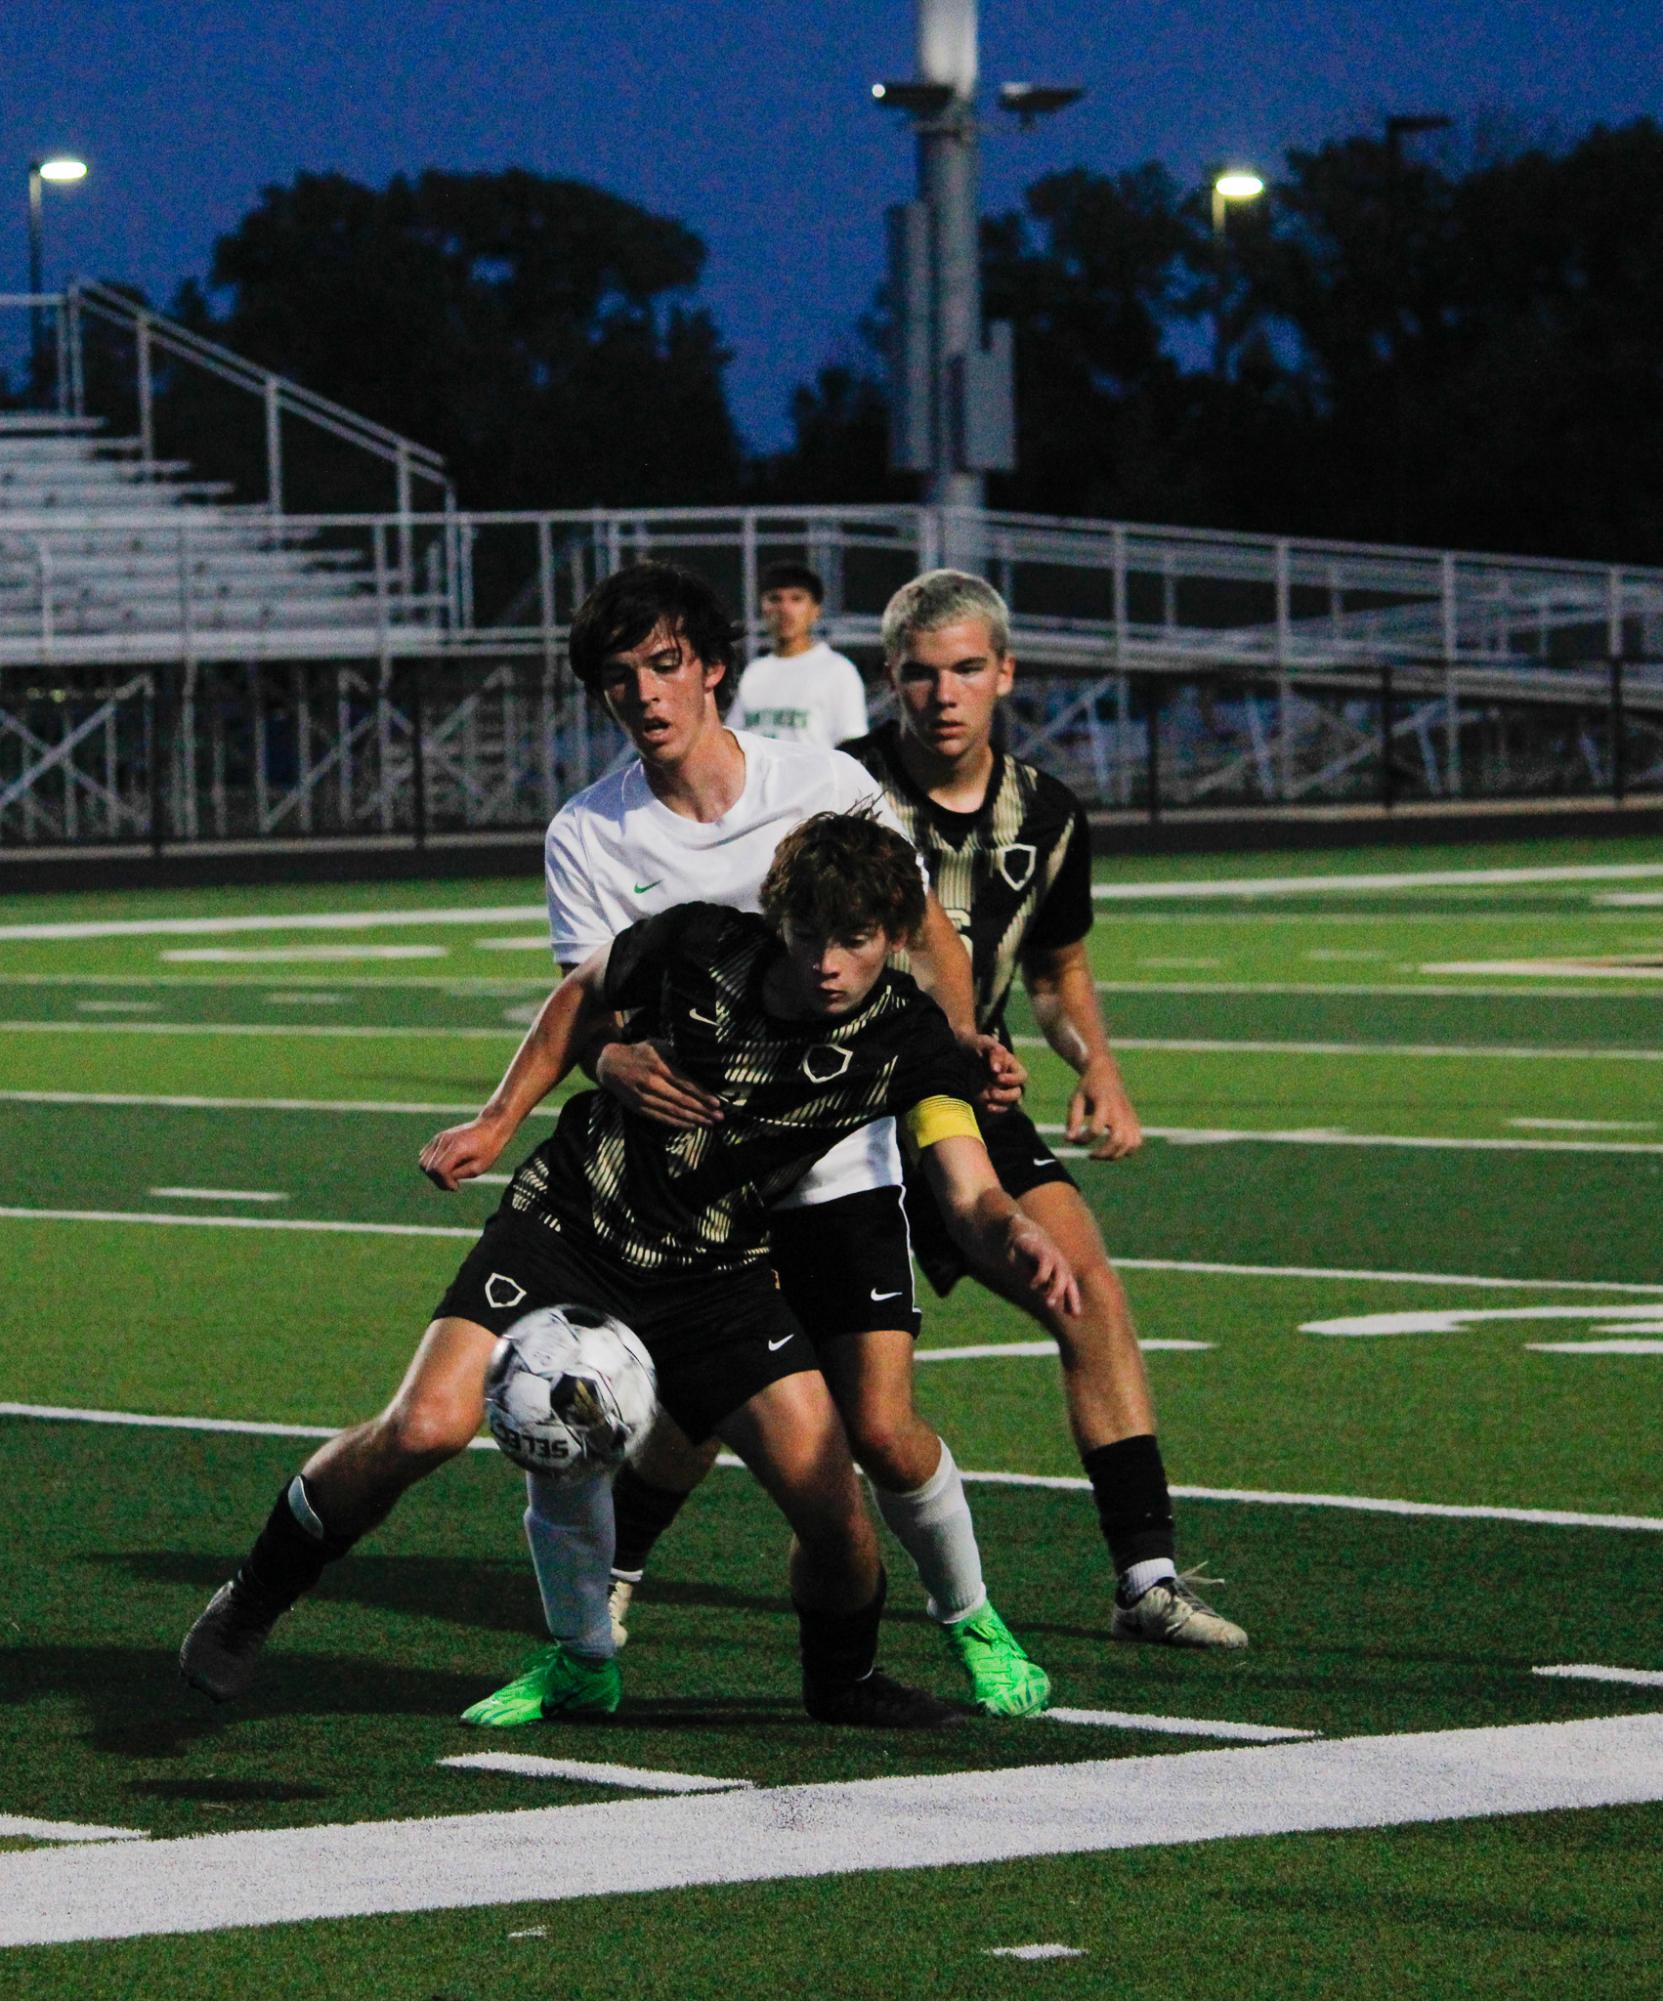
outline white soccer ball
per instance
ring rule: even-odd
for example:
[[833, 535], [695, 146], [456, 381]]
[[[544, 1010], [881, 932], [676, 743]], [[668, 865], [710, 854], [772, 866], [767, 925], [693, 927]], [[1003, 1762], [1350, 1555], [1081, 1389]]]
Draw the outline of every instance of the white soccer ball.
[[526, 1470], [556, 1479], [579, 1478], [619, 1466], [645, 1434], [656, 1409], [655, 1370], [650, 1356], [636, 1335], [616, 1317], [582, 1305], [566, 1304], [538, 1309], [515, 1322], [499, 1341], [487, 1369], [484, 1416], [495, 1442], [509, 1459]]

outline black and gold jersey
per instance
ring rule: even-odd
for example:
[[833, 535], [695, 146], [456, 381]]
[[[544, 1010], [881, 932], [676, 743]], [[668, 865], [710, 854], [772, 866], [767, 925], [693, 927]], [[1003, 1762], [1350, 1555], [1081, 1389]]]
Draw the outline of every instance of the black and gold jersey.
[[1004, 1036], [1004, 1011], [1015, 973], [1029, 954], [1075, 943], [1087, 934], [1093, 921], [1089, 830], [1078, 802], [1065, 784], [998, 750], [982, 806], [971, 814], [951, 811], [934, 802], [908, 775], [900, 757], [898, 724], [890, 722], [842, 747], [877, 777], [906, 834], [924, 858], [934, 892], [971, 953], [978, 1027]]
[[615, 1255], [635, 1270], [665, 1273], [710, 1271], [758, 1262], [766, 1253], [770, 1207], [833, 1142], [883, 1116], [898, 1116], [918, 1144], [976, 1128], [969, 1104], [978, 1080], [940, 1010], [903, 971], [887, 968], [860, 1009], [845, 1017], [788, 1021], [764, 1006], [764, 980], [782, 947], [763, 918], [712, 904], [684, 904], [633, 925], [613, 941], [603, 995], [608, 1005], [633, 1014], [632, 1026], [667, 1041], [675, 1065], [722, 1101], [725, 1117], [717, 1126], [680, 1132], [628, 1111], [604, 1090], [582, 1093], [564, 1106], [554, 1134], [523, 1163], [510, 1184], [503, 1209]]

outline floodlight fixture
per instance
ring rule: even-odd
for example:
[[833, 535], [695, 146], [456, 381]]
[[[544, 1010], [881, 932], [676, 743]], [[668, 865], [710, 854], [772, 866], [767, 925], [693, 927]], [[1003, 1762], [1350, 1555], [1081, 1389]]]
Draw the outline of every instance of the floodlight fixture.
[[28, 200], [29, 290], [31, 297], [31, 371], [37, 391], [45, 379], [44, 321], [39, 300], [43, 292], [43, 184], [72, 185], [86, 178], [89, 169], [84, 161], [70, 155], [52, 155], [30, 161], [27, 180]]
[[1025, 129], [1032, 126], [1038, 118], [1064, 109], [1081, 99], [1085, 93], [1083, 86], [1052, 85], [1023, 82], [1009, 82], [999, 86], [998, 99], [1001, 108], [1017, 117]]
[[1218, 175], [1213, 182], [1214, 191], [1223, 201], [1241, 201], [1255, 199], [1264, 192], [1264, 182], [1260, 176], [1248, 169], [1230, 169]]
[[872, 97], [880, 104], [920, 117], [938, 116], [952, 104], [956, 93], [950, 83], [919, 80], [879, 82], [872, 86]]

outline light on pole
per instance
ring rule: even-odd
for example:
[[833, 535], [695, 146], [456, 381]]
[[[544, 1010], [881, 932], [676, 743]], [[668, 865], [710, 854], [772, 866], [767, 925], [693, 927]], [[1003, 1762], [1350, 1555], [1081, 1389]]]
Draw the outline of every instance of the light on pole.
[[[873, 85], [873, 100], [911, 117], [918, 146], [918, 196], [888, 211], [890, 290], [895, 333], [890, 382], [892, 468], [924, 474], [927, 498], [934, 505], [962, 510], [981, 506], [986, 472], [1013, 470], [1016, 462], [1010, 325], [983, 325], [979, 261], [977, 0], [915, 0], [918, 74], [910, 80]], [[999, 87], [998, 103], [1025, 126], [1076, 101], [1084, 93], [1073, 85], [1013, 83]]]
[[1211, 185], [1211, 210], [1214, 264], [1214, 326], [1213, 371], [1215, 378], [1223, 379], [1227, 360], [1226, 309], [1228, 244], [1227, 239], [1227, 217], [1229, 204], [1252, 201], [1262, 196], [1265, 190], [1263, 179], [1250, 169], [1232, 168], [1215, 175]]
[[71, 185], [84, 179], [88, 172], [86, 162], [71, 156], [58, 155], [31, 161], [28, 172], [29, 292], [37, 302], [31, 306], [31, 369], [34, 386], [38, 394], [44, 382], [43, 337], [44, 318], [39, 299], [44, 290], [43, 265], [43, 184]]

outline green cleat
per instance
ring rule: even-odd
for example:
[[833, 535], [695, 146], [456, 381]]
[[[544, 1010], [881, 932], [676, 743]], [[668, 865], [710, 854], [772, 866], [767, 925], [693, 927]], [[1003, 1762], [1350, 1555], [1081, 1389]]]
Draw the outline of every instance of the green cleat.
[[559, 1716], [608, 1716], [618, 1709], [621, 1699], [621, 1675], [614, 1659], [595, 1661], [571, 1653], [557, 1641], [529, 1656], [514, 1679], [462, 1712], [461, 1722], [487, 1728], [511, 1728]]
[[983, 1714], [994, 1716], [1025, 1716], [1044, 1710], [1050, 1698], [1050, 1679], [1044, 1670], [1031, 1660], [989, 1601], [977, 1613], [942, 1628], [968, 1679], [972, 1701]]

